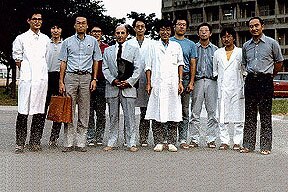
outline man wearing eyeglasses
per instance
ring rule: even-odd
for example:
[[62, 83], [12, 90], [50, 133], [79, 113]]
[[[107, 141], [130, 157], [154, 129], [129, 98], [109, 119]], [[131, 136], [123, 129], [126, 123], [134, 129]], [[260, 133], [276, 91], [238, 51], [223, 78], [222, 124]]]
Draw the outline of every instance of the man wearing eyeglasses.
[[[72, 97], [72, 106], [73, 122], [64, 125], [64, 147], [63, 152], [70, 152], [74, 150], [74, 140], [76, 145], [75, 150], [81, 152], [86, 152], [87, 131], [89, 118], [90, 106], [90, 92], [95, 90], [96, 88], [98, 65], [98, 61], [102, 60], [102, 55], [97, 40], [93, 37], [86, 34], [88, 26], [87, 19], [82, 16], [76, 17], [74, 27], [76, 31], [76, 34], [64, 40], [61, 49], [59, 58], [61, 61], [60, 69], [59, 92], [61, 93], [65, 92]], [[76, 102], [78, 105], [78, 114], [77, 125], [74, 125], [75, 120], [74, 120], [76, 109]]]
[[33, 115], [30, 133], [29, 148], [32, 151], [41, 151], [41, 142], [42, 134], [45, 122], [45, 103], [47, 91], [48, 77], [46, 57], [47, 45], [49, 42], [49, 37], [40, 32], [40, 29], [42, 25], [42, 15], [40, 12], [34, 11], [27, 20], [30, 27], [28, 31], [16, 37], [15, 41], [13, 43], [13, 53], [12, 51], [13, 58], [20, 71], [20, 77], [18, 91], [18, 112], [16, 124], [16, 147], [15, 152], [20, 153], [24, 152], [24, 147], [27, 135], [27, 121], [28, 115]]
[[183, 121], [180, 122], [178, 126], [178, 140], [180, 143], [180, 149], [189, 149], [189, 145], [187, 143], [187, 133], [189, 129], [189, 104], [191, 96], [192, 90], [193, 92], [196, 67], [196, 63], [197, 53], [196, 46], [194, 42], [186, 38], [185, 37], [186, 30], [189, 25], [189, 21], [185, 18], [180, 18], [180, 17], [175, 19], [173, 23], [174, 27], [175, 35], [169, 39], [172, 41], [175, 41], [180, 44], [183, 52], [183, 58], [185, 64], [183, 68], [183, 76], [182, 78], [184, 89], [183, 93], [181, 95]]
[[[106, 107], [105, 90], [105, 86], [106, 82], [102, 71], [102, 60], [98, 62], [97, 83], [97, 85], [96, 90], [91, 92], [90, 105], [90, 113], [88, 126], [87, 139], [88, 146], [94, 146], [95, 144], [99, 146], [103, 144], [103, 139], [105, 128], [106, 119], [105, 116]], [[103, 54], [105, 49], [109, 46], [101, 40], [103, 34], [102, 29], [98, 26], [94, 26], [90, 32], [90, 35], [96, 38], [100, 48], [102, 54]], [[95, 117], [94, 110], [96, 113], [97, 118], [96, 121], [96, 130], [95, 127]]]
[[108, 139], [108, 143], [104, 150], [105, 151], [112, 151], [115, 146], [116, 148], [119, 132], [119, 119], [120, 103], [123, 109], [124, 119], [124, 128], [126, 131], [126, 140], [127, 146], [129, 151], [134, 152], [138, 151], [138, 148], [136, 146], [136, 135], [135, 112], [135, 102], [137, 95], [135, 85], [138, 80], [140, 76], [141, 71], [140, 64], [140, 58], [139, 49], [128, 44], [127, 44], [126, 40], [128, 35], [128, 28], [124, 25], [118, 25], [115, 30], [116, 44], [105, 49], [103, 56], [103, 65], [102, 70], [104, 75], [106, 79], [106, 85], [105, 94], [109, 108], [110, 127], [109, 132]]

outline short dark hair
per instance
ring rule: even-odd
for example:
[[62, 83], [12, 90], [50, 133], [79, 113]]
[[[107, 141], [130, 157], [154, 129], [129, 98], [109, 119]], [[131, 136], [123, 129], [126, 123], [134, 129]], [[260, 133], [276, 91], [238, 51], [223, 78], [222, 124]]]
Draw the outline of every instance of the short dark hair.
[[33, 15], [37, 14], [41, 14], [42, 18], [43, 16], [43, 14], [41, 10], [36, 8], [33, 8], [29, 10], [26, 12], [26, 17], [29, 19], [31, 19]]
[[156, 25], [156, 31], [159, 32], [160, 30], [160, 28], [165, 27], [165, 28], [170, 27], [172, 31], [173, 29], [173, 23], [169, 20], [162, 19], [158, 21]]
[[260, 24], [263, 25], [264, 25], [264, 20], [261, 18], [257, 16], [253, 16], [255, 17], [250, 18], [248, 22], [248, 28], [249, 26], [250, 21], [255, 19], [259, 20]]
[[233, 36], [233, 37], [236, 41], [236, 30], [235, 32], [234, 28], [230, 27], [225, 27], [221, 30], [220, 35], [220, 37], [222, 37], [226, 35], [226, 33], [227, 33]]
[[124, 27], [125, 27], [127, 34], [130, 34], [129, 31], [132, 30], [128, 28], [131, 27], [130, 25], [126, 24], [117, 24], [114, 30], [114, 34], [116, 32], [116, 28], [121, 26]]
[[206, 23], [200, 23], [202, 24], [198, 25], [197, 29], [197, 33], [199, 33], [199, 29], [204, 26], [207, 26], [208, 27], [210, 32], [212, 32], [212, 26], [210, 24]]
[[178, 20], [185, 20], [186, 22], [186, 28], [190, 27], [189, 26], [189, 20], [185, 17], [176, 17], [173, 22], [174, 27], [175, 26]]
[[132, 24], [133, 28], [135, 28], [136, 24], [138, 21], [143, 22], [146, 26], [146, 22], [145, 19], [141, 17], [136, 17], [138, 18], [135, 18]]

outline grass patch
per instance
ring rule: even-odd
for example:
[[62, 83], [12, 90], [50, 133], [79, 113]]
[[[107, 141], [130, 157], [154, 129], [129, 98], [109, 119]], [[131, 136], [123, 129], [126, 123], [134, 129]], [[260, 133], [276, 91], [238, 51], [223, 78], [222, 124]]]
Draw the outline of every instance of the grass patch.
[[275, 115], [288, 115], [288, 99], [273, 99], [272, 106], [272, 114]]
[[5, 93], [5, 87], [0, 87], [0, 106], [17, 106], [17, 97], [16, 99], [12, 99], [11, 96]]

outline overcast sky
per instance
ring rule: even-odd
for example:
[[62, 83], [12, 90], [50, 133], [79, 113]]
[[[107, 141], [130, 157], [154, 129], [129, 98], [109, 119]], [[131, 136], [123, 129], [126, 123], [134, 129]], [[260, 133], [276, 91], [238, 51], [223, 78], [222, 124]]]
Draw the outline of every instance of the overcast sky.
[[127, 13], [131, 13], [131, 11], [133, 11], [139, 13], [144, 13], [147, 15], [152, 14], [150, 13], [155, 13], [157, 18], [161, 18], [161, 0], [103, 0], [104, 7], [108, 11], [103, 14], [108, 15], [109, 15], [113, 17], [120, 18], [126, 17]]

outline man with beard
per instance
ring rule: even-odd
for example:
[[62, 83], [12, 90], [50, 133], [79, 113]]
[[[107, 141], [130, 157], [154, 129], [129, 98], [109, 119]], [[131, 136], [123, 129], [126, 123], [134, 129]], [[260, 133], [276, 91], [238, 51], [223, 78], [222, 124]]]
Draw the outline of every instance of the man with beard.
[[[86, 17], [80, 16], [76, 18], [74, 26], [76, 34], [64, 40], [59, 57], [61, 61], [60, 69], [59, 92], [61, 93], [65, 92], [72, 97], [72, 106], [73, 122], [64, 125], [64, 147], [63, 152], [70, 152], [74, 150], [74, 138], [76, 141], [75, 151], [84, 152], [88, 150], [85, 148], [90, 108], [90, 91], [94, 91], [96, 88], [98, 65], [98, 61], [102, 59], [101, 52], [97, 40], [93, 37], [86, 34], [88, 26]], [[76, 103], [78, 103], [78, 114], [77, 125], [74, 126], [74, 122]]]

